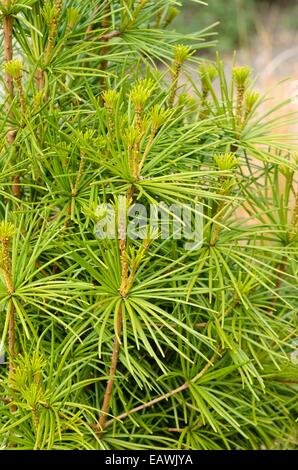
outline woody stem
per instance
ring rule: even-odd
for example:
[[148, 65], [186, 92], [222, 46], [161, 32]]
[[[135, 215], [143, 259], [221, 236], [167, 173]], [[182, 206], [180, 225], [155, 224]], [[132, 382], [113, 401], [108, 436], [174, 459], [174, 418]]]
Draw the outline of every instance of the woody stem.
[[109, 379], [107, 382], [103, 402], [101, 409], [101, 412], [98, 423], [98, 434], [100, 435], [106, 424], [107, 416], [108, 411], [109, 411], [113, 388], [117, 367], [119, 357], [120, 343], [119, 339], [122, 333], [122, 308], [120, 304], [118, 311], [117, 318], [117, 330], [115, 333], [115, 337], [113, 347], [111, 366], [109, 372]]
[[[12, 43], [13, 35], [13, 27], [14, 19], [13, 15], [3, 15], [3, 30], [4, 52], [4, 64], [10, 62], [13, 58], [13, 47]], [[14, 96], [14, 89], [13, 80], [12, 76], [8, 73], [4, 71], [4, 83], [8, 98], [6, 104], [6, 110], [8, 119], [12, 119], [14, 117], [11, 110], [11, 106]], [[19, 186], [20, 179], [18, 175], [14, 175], [12, 185], [12, 195], [19, 199], [21, 194], [20, 189], [20, 184]], [[9, 128], [7, 135], [7, 143], [10, 147], [14, 143], [16, 135], [15, 131]], [[8, 0], [4, 1], [3, 0], [4, 6], [8, 6]]]

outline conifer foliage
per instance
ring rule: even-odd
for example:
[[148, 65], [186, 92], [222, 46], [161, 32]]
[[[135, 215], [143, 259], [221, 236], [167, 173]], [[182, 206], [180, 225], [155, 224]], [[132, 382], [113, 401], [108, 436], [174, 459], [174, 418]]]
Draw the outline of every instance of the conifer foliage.
[[[277, 130], [295, 117], [280, 118], [282, 105], [262, 115], [263, 103], [268, 98], [257, 93], [249, 67], [236, 66], [228, 77], [219, 56], [214, 62], [202, 59], [202, 49], [214, 46], [214, 29], [206, 26], [196, 34], [181, 34], [171, 30], [171, 23], [179, 11], [174, 0], [1, 0], [0, 5], [1, 18], [0, 211], [0, 444], [2, 449], [238, 449], [293, 448], [297, 442], [297, 313], [298, 159], [293, 138]], [[182, 220], [172, 207], [190, 208], [190, 227], [199, 216], [201, 240], [179, 238], [173, 230], [161, 238], [162, 223], [151, 229], [146, 222], [138, 236], [128, 236], [126, 226], [131, 213], [139, 206], [146, 209], [148, 223], [152, 207], [172, 217], [171, 227]], [[109, 215], [112, 219], [112, 236], [102, 237], [101, 221]]]

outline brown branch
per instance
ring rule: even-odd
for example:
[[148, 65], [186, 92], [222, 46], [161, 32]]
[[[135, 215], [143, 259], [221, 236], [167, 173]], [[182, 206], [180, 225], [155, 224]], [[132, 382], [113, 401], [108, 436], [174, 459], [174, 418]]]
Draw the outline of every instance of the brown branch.
[[12, 399], [11, 398], [1, 397], [0, 396], [0, 401], [4, 403], [4, 404], [8, 404], [11, 403]]
[[185, 431], [185, 429], [181, 428], [167, 428], [167, 431], [170, 432], [181, 433]]
[[[178, 393], [188, 389], [191, 385], [197, 381], [208, 371], [211, 366], [213, 366], [216, 359], [220, 354], [221, 350], [215, 351], [209, 362], [207, 362], [203, 369], [194, 376], [190, 381], [186, 382], [180, 386], [171, 391], [156, 398], [148, 402], [138, 406], [113, 418], [108, 421], [102, 419], [101, 425], [101, 429], [99, 433], [97, 433], [101, 435], [102, 431], [112, 425], [115, 420], [122, 420], [134, 413], [147, 409], [162, 401], [172, 397]], [[233, 300], [229, 308], [228, 307], [225, 313], [225, 316], [229, 315], [231, 311], [232, 311], [239, 302], [239, 298], [235, 294]], [[182, 430], [177, 428], [169, 428], [168, 430], [171, 432], [182, 432]], [[200, 328], [204, 327], [209, 323], [199, 323], [194, 326]], [[98, 424], [95, 428], [98, 429]], [[115, 342], [114, 347], [115, 349]], [[118, 353], [119, 355], [119, 348]], [[121, 320], [122, 323], [122, 317]]]
[[[11, 14], [7, 16], [3, 16], [3, 27], [4, 49], [4, 64], [5, 64], [12, 60], [13, 56], [12, 40], [13, 32], [13, 26], [14, 18]], [[10, 110], [11, 100], [12, 102], [14, 94], [13, 85], [13, 79], [9, 73], [4, 72], [4, 81], [6, 90], [8, 94], [9, 99], [6, 106], [8, 111]]]
[[208, 322], [203, 322], [199, 323], [196, 323], [194, 326], [195, 329], [201, 329], [205, 328], [208, 324]]
[[10, 378], [14, 370], [15, 345], [15, 309], [12, 300], [11, 301], [10, 299], [8, 308], [9, 322], [8, 332], [9, 350], [9, 374]]
[[[8, 339], [9, 361], [9, 382], [10, 382], [14, 369], [15, 345], [15, 309], [12, 298], [14, 292], [14, 288], [11, 269], [11, 261], [9, 251], [9, 239], [5, 237], [2, 241], [2, 252], [3, 256], [2, 267], [3, 277], [5, 282], [7, 293], [10, 298], [8, 302]], [[15, 405], [12, 405], [11, 411], [15, 411], [16, 409]]]
[[26, 106], [27, 108], [24, 92], [23, 90], [21, 78], [15, 79], [18, 92], [20, 105], [23, 116], [21, 117], [24, 117], [26, 110]]
[[173, 108], [178, 88], [178, 83], [182, 67], [182, 64], [176, 62], [174, 66], [174, 69], [172, 73], [172, 81], [168, 103], [168, 107], [171, 108]]
[[[107, 414], [109, 410], [118, 363], [120, 346], [120, 338], [122, 334], [123, 324], [122, 305], [120, 304], [117, 314], [116, 328], [113, 349], [110, 371], [109, 372], [109, 379], [107, 383], [100, 415], [96, 428], [97, 435], [100, 436], [106, 426]], [[126, 239], [125, 226], [123, 222], [119, 222], [118, 233], [119, 231], [119, 245], [121, 264], [121, 284], [119, 289], [119, 293], [122, 299], [126, 297], [130, 287], [128, 271], [129, 271], [127, 252]], [[126, 203], [127, 205], [127, 198]]]
[[40, 68], [38, 68], [36, 72], [35, 79], [36, 86], [39, 92], [40, 92], [44, 89], [45, 85], [45, 80], [44, 71]]
[[[4, 51], [4, 64], [10, 62], [13, 58], [13, 47], [12, 43], [13, 35], [13, 25], [14, 19], [13, 15], [3, 15], [3, 29]], [[8, 98], [6, 104], [6, 109], [7, 115], [9, 119], [13, 119], [14, 116], [11, 110], [11, 107], [14, 96], [14, 91], [13, 78], [8, 72], [4, 71], [4, 83]], [[12, 195], [19, 199], [21, 194], [20, 185], [20, 178], [18, 175], [14, 175], [12, 183]], [[10, 128], [8, 131], [6, 139], [8, 146], [13, 145], [16, 137], [16, 131]], [[3, 3], [6, 8], [9, 4], [8, 0], [4, 0]]]
[[11, 298], [14, 292], [14, 287], [12, 277], [11, 268], [11, 264], [9, 252], [9, 238], [2, 240], [3, 265], [2, 267], [3, 271], [3, 275], [6, 285], [7, 293], [10, 297], [8, 308], [9, 325], [8, 330], [9, 352], [9, 374], [11, 375], [14, 369], [15, 342], [15, 325], [14, 318], [15, 310], [14, 305]]
[[298, 380], [289, 380], [275, 379], [275, 382], [287, 384], [287, 385], [298, 384]]
[[[110, 407], [110, 403], [118, 364], [120, 345], [120, 338], [122, 334], [123, 325], [122, 306], [120, 305], [117, 314], [116, 328], [112, 356], [111, 365], [109, 373], [109, 379], [107, 383], [100, 415], [97, 425], [97, 435], [100, 436], [106, 424], [107, 416]], [[127, 295], [128, 283], [128, 264], [126, 248], [126, 241], [124, 227], [120, 226], [119, 229], [119, 244], [121, 263], [121, 283], [119, 291], [121, 297], [123, 298]]]
[[102, 41], [108, 41], [113, 38], [116, 37], [120, 36], [122, 33], [121, 31], [115, 30], [116, 31], [112, 31], [101, 36], [100, 39]]
[[219, 353], [220, 352], [216, 351], [210, 360], [199, 373], [188, 382], [186, 382], [180, 386], [175, 389], [152, 400], [144, 404], [138, 406], [128, 411], [123, 413], [116, 417], [110, 420], [105, 423], [105, 428], [109, 427], [115, 420], [122, 420], [134, 413], [138, 412], [151, 407], [158, 403], [175, 395], [178, 393], [183, 391], [187, 389], [194, 383], [202, 377], [209, 369], [214, 364], [215, 360]]
[[120, 304], [117, 316], [117, 330], [115, 333], [111, 365], [109, 373], [110, 378], [107, 383], [104, 397], [100, 415], [97, 427], [97, 434], [100, 435], [106, 424], [108, 410], [109, 410], [113, 387], [115, 379], [116, 374], [119, 355], [120, 345], [120, 337], [122, 333], [122, 308]]

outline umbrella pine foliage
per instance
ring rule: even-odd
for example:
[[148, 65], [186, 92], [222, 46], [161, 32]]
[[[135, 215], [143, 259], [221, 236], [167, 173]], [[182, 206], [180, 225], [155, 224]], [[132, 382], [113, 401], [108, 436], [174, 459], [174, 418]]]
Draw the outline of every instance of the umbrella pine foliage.
[[[283, 104], [264, 112], [264, 103], [269, 97], [258, 94], [249, 68], [235, 65], [231, 74], [227, 73], [219, 56], [214, 62], [203, 59], [202, 50], [215, 45], [215, 28], [204, 25], [198, 33], [182, 34], [171, 30], [171, 23], [179, 12], [176, 0], [74, 0], [2, 0], [0, 4], [2, 28], [0, 43], [1, 62], [0, 165], [0, 317], [1, 346], [0, 383], [0, 444], [2, 448], [31, 449], [193, 449], [239, 449], [294, 448], [297, 443], [297, 324], [298, 156], [295, 152], [295, 138], [279, 129], [295, 120], [295, 116], [280, 117]], [[139, 209], [146, 210], [137, 236], [127, 236], [127, 224]], [[168, 216], [168, 228], [157, 217], [152, 227], [153, 214]], [[185, 239], [176, 232], [177, 225], [189, 227]], [[110, 227], [110, 236], [104, 236], [103, 219]]]

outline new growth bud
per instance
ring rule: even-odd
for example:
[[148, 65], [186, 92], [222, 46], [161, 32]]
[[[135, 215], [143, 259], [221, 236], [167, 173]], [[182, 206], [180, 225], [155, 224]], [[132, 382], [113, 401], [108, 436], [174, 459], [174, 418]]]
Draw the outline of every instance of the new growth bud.
[[21, 109], [23, 114], [20, 124], [22, 126], [23, 122], [23, 118], [26, 108], [26, 102], [22, 86], [23, 64], [21, 60], [15, 59], [17, 60], [12, 60], [6, 63], [4, 67], [5, 72], [9, 75], [15, 80], [18, 91]]
[[150, 79], [144, 79], [136, 82], [136, 83], [133, 87], [130, 94], [130, 98], [135, 107], [136, 110], [141, 110], [152, 93], [155, 87], [154, 82]]
[[155, 135], [158, 130], [164, 123], [169, 115], [169, 110], [167, 110], [163, 109], [160, 105], [156, 105], [152, 108], [151, 113], [151, 117], [150, 115], [151, 121], [152, 131]]
[[200, 65], [199, 70], [199, 74], [201, 82], [203, 93], [206, 97], [209, 91], [210, 87], [210, 86], [217, 77], [218, 76], [218, 72], [216, 68], [212, 63], [204, 62]]
[[21, 60], [16, 59], [8, 62], [4, 65], [4, 71], [8, 74], [14, 79], [16, 80], [20, 80], [22, 78], [22, 74], [23, 64]]
[[110, 89], [111, 90], [106, 90], [102, 93], [102, 97], [104, 102], [104, 106], [105, 106], [108, 112], [108, 118], [109, 130], [113, 132], [114, 126], [114, 111], [118, 101], [120, 94], [118, 91]]
[[12, 238], [15, 233], [15, 227], [12, 223], [3, 221], [1, 222], [0, 223], [0, 241], [3, 242], [7, 242]]
[[248, 66], [244, 66], [240, 67], [236, 66], [235, 68], [234, 66], [232, 73], [233, 79], [237, 87], [243, 89], [247, 88], [249, 79], [251, 74], [251, 70]]
[[237, 128], [241, 129], [243, 122], [242, 123], [243, 115], [243, 105], [244, 95], [247, 88], [249, 84], [249, 80], [251, 72], [250, 68], [247, 66], [240, 67], [234, 67], [232, 73], [233, 80], [236, 86], [237, 92], [237, 96], [236, 119]]
[[191, 47], [183, 45], [178, 45], [174, 47], [174, 61], [181, 66], [192, 54], [192, 52]]
[[110, 111], [112, 111], [114, 107], [115, 107], [118, 100], [119, 94], [119, 92], [115, 90], [109, 89], [111, 90], [106, 90], [102, 92], [102, 95], [105, 107]]
[[215, 154], [214, 157], [214, 161], [216, 164], [219, 170], [225, 171], [233, 169], [237, 167], [238, 165], [238, 161], [234, 153], [223, 153], [219, 154]]
[[130, 98], [135, 108], [136, 120], [136, 126], [140, 133], [141, 132], [142, 126], [142, 113], [147, 100], [151, 95], [155, 88], [155, 85], [151, 79], [144, 79], [136, 82], [132, 89], [130, 94]]
[[46, 1], [42, 9], [42, 14], [48, 26], [52, 24], [55, 19], [55, 17], [56, 13], [55, 8], [50, 1]]
[[260, 98], [260, 94], [258, 92], [252, 91], [247, 91], [245, 95], [245, 105], [246, 115], [250, 114], [250, 113], [255, 105], [259, 99]]

